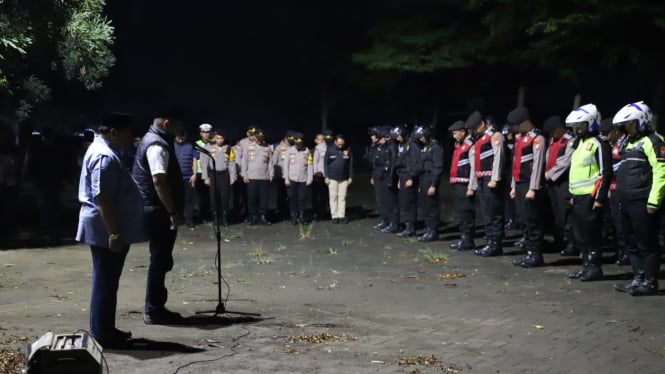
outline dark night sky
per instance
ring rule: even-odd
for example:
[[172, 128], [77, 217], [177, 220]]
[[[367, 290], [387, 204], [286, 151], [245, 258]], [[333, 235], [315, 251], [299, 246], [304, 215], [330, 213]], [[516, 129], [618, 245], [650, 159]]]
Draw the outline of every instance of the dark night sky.
[[[528, 71], [517, 77], [499, 69], [490, 70], [477, 68], [423, 75], [368, 71], [350, 62], [351, 54], [367, 46], [367, 30], [379, 12], [376, 8], [383, 2], [345, 1], [329, 2], [288, 0], [241, 2], [192, 0], [184, 2], [109, 0], [108, 14], [116, 29], [115, 54], [118, 60], [100, 91], [85, 94], [82, 102], [88, 112], [119, 111], [131, 112], [146, 120], [156, 110], [165, 106], [182, 107], [193, 130], [201, 121], [225, 128], [234, 136], [240, 135], [249, 124], [263, 126], [273, 138], [281, 136], [283, 129], [292, 128], [304, 130], [309, 138], [321, 127], [321, 93], [325, 91], [332, 100], [329, 128], [361, 137], [371, 124], [410, 122], [431, 123], [434, 108], [440, 108], [439, 127], [444, 130], [451, 122], [464, 116], [476, 106], [502, 120], [515, 103], [519, 82], [527, 83], [527, 104], [537, 122], [554, 113], [565, 115], [571, 108], [574, 94], [582, 90], [584, 102], [592, 101], [609, 114], [624, 104], [627, 96], [635, 100], [644, 93], [639, 87], [618, 90], [610, 85], [608, 77], [586, 77], [595, 84], [580, 89], [563, 83], [556, 75]], [[647, 100], [654, 94], [650, 91], [643, 96]]]

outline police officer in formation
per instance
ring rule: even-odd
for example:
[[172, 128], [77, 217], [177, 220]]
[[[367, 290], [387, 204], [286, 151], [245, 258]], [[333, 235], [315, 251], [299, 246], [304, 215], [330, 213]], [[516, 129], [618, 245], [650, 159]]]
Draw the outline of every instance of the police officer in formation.
[[269, 191], [269, 184], [273, 181], [274, 172], [272, 152], [269, 146], [266, 142], [263, 130], [257, 128], [255, 131], [256, 142], [250, 142], [248, 146], [244, 149], [241, 161], [241, 173], [244, 182], [247, 186], [247, 190], [249, 221], [250, 225], [270, 225], [271, 223], [267, 218]]
[[440, 220], [439, 189], [441, 176], [443, 173], [443, 149], [437, 140], [433, 138], [432, 132], [430, 128], [425, 126], [416, 126], [412, 133], [412, 138], [417, 139], [420, 143], [420, 152], [419, 157], [416, 163], [416, 169], [418, 177], [419, 198], [421, 202], [422, 210], [425, 222], [425, 233], [418, 237], [418, 241], [423, 242], [429, 242], [439, 240], [438, 228]]
[[416, 167], [416, 163], [419, 158], [420, 150], [420, 140], [409, 137], [407, 125], [400, 125], [391, 128], [391, 137], [396, 140], [398, 147], [397, 174], [398, 178], [398, 200], [399, 204], [401, 221], [404, 225], [403, 230], [397, 234], [398, 237], [405, 238], [415, 236], [415, 227], [417, 219], [417, 213], [418, 179]]
[[290, 210], [290, 219], [292, 224], [306, 224], [305, 211], [305, 206], [308, 190], [313, 180], [313, 157], [311, 151], [304, 145], [303, 133], [293, 133], [294, 145], [287, 148], [283, 164], [284, 182], [287, 188], [288, 198]]
[[474, 191], [469, 186], [471, 178], [471, 160], [469, 157], [469, 153], [474, 144], [473, 139], [463, 121], [456, 121], [449, 128], [455, 141], [455, 147], [452, 158], [449, 181], [453, 188], [453, 194], [454, 208], [457, 214], [459, 229], [461, 236], [458, 242], [449, 244], [451, 249], [464, 250], [471, 250], [475, 249], [475, 242], [474, 242], [476, 223]]
[[572, 111], [566, 119], [567, 126], [572, 127], [576, 136], [573, 146], [569, 176], [569, 190], [572, 195], [572, 222], [575, 242], [582, 256], [582, 269], [569, 274], [569, 278], [584, 281], [591, 281], [600, 279], [603, 275], [601, 266], [602, 260], [601, 234], [603, 211], [607, 205], [607, 199], [612, 173], [609, 144], [599, 137], [600, 114], [594, 104], [586, 104]]
[[471, 173], [469, 189], [474, 192], [484, 218], [485, 227], [486, 245], [473, 251], [476, 255], [484, 257], [503, 255], [502, 242], [504, 235], [504, 224], [503, 187], [502, 174], [504, 159], [504, 136], [495, 130], [495, 125], [490, 117], [484, 117], [480, 112], [476, 111], [467, 118], [465, 123], [467, 128], [475, 130], [476, 140], [469, 153], [471, 168]]
[[378, 144], [373, 153], [372, 162], [372, 172], [370, 182], [373, 186], [379, 203], [379, 213], [381, 222], [376, 230], [386, 233], [399, 233], [399, 207], [397, 199], [397, 166], [398, 148], [395, 142], [392, 138], [390, 128], [386, 126], [380, 129]]
[[650, 126], [653, 114], [650, 108], [642, 101], [625, 105], [613, 118], [614, 125], [626, 132], [626, 138], [621, 147], [621, 161], [616, 170], [616, 197], [629, 259], [633, 270], [633, 279], [626, 284], [614, 286], [617, 291], [628, 292], [633, 296], [654, 295], [658, 290], [658, 277], [660, 269], [660, 256], [658, 244], [659, 213], [665, 192], [665, 143], [662, 136], [654, 132]]
[[225, 143], [225, 132], [221, 129], [217, 129], [213, 137], [214, 143], [206, 146], [210, 154], [201, 153], [201, 157], [200, 161], [202, 169], [202, 177], [204, 182], [210, 189], [210, 194], [211, 208], [214, 222], [225, 226], [229, 225], [228, 221], [231, 192], [231, 186], [235, 183], [237, 178], [235, 153], [229, 145]]
[[286, 218], [287, 212], [289, 211], [288, 204], [288, 195], [283, 170], [286, 157], [286, 153], [289, 148], [294, 145], [294, 131], [288, 130], [280, 142], [274, 146], [273, 154], [274, 166], [274, 179], [276, 184], [277, 196], [277, 213], [280, 218]]

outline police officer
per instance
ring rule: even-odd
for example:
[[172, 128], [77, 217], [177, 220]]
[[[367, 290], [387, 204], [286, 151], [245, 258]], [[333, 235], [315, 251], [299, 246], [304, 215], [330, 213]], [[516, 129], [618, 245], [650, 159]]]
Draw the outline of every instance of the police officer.
[[[625, 249], [625, 241], [621, 224], [621, 215], [619, 211], [619, 201], [616, 192], [616, 176], [614, 173], [609, 190], [609, 195], [610, 208], [605, 211], [610, 213], [605, 218], [613, 233], [614, 243], [616, 250], [616, 265], [630, 265], [628, 254]], [[621, 162], [621, 149], [626, 138], [623, 127], [613, 127], [612, 118], [602, 119], [599, 129], [600, 133], [606, 140], [610, 146], [613, 170], [615, 173]]]
[[469, 188], [471, 169], [471, 161], [469, 157], [469, 152], [473, 145], [473, 141], [463, 121], [456, 121], [449, 128], [455, 141], [455, 149], [453, 153], [450, 172], [450, 183], [453, 187], [454, 208], [457, 213], [459, 228], [461, 236], [458, 242], [449, 244], [451, 249], [464, 250], [476, 249], [474, 240], [475, 232], [475, 202], [474, 191]]
[[[239, 140], [234, 148], [236, 158], [237, 172], [244, 178], [242, 171], [243, 157], [248, 147], [252, 144], [256, 142], [256, 126], [248, 126], [246, 133], [246, 137]], [[237, 187], [234, 190], [234, 197], [237, 213], [239, 217], [245, 217], [245, 222], [248, 223], [252, 220], [248, 213], [248, 207], [247, 186], [244, 182], [233, 185]]]
[[231, 195], [231, 186], [235, 183], [237, 178], [235, 162], [236, 162], [234, 151], [229, 145], [225, 144], [225, 132], [221, 129], [217, 129], [213, 138], [214, 143], [206, 147], [210, 154], [201, 153], [202, 177], [206, 185], [210, 187], [210, 198], [212, 203], [213, 221], [224, 226], [228, 226], [228, 213], [230, 204], [229, 202]]
[[549, 134], [549, 141], [546, 153], [545, 176], [547, 192], [554, 217], [554, 247], [561, 248], [560, 252], [562, 256], [574, 256], [579, 254], [575, 245], [570, 218], [572, 207], [570, 203], [571, 196], [569, 190], [568, 176], [570, 167], [570, 159], [573, 152], [574, 137], [567, 130], [559, 116], [553, 115], [545, 120], [543, 128], [545, 133]]
[[381, 127], [378, 144], [373, 154], [371, 179], [370, 184], [374, 186], [374, 189], [378, 203], [378, 212], [383, 223], [384, 224], [376, 230], [386, 233], [397, 233], [399, 230], [399, 208], [397, 200], [396, 176], [397, 156], [398, 151], [395, 142], [391, 139], [391, 135], [390, 127]]
[[285, 135], [279, 143], [274, 145], [273, 155], [272, 156], [274, 164], [274, 180], [276, 184], [277, 196], [277, 206], [278, 216], [282, 218], [286, 218], [288, 209], [288, 195], [285, 183], [286, 179], [283, 172], [287, 149], [294, 145], [294, 136], [295, 132], [291, 130], [288, 130]]
[[304, 145], [303, 133], [294, 133], [294, 146], [287, 148], [286, 155], [283, 165], [284, 179], [288, 194], [288, 199], [290, 207], [290, 218], [292, 224], [306, 224], [305, 211], [305, 204], [309, 186], [312, 184], [313, 176], [313, 157], [311, 151]]
[[658, 244], [659, 212], [665, 192], [665, 144], [663, 137], [653, 131], [650, 126], [653, 114], [651, 109], [641, 101], [624, 106], [614, 117], [613, 122], [615, 126], [625, 128], [627, 138], [621, 150], [622, 160], [616, 171], [616, 191], [622, 223], [622, 228], [625, 234], [626, 246], [633, 269], [634, 279], [626, 284], [614, 286], [617, 291], [628, 292], [634, 296], [653, 295], [658, 292], [658, 278], [660, 267], [660, 256]]
[[439, 191], [440, 179], [443, 172], [443, 149], [437, 140], [433, 139], [430, 127], [420, 126], [416, 126], [412, 133], [412, 139], [418, 139], [421, 144], [419, 157], [417, 163], [419, 194], [419, 198], [425, 221], [426, 232], [417, 238], [419, 242], [429, 242], [438, 240], [438, 227], [440, 220]]
[[467, 118], [465, 124], [468, 129], [474, 129], [476, 134], [476, 140], [469, 152], [472, 171], [470, 185], [470, 189], [475, 191], [476, 199], [480, 206], [485, 222], [485, 233], [487, 242], [485, 246], [474, 251], [475, 254], [484, 257], [495, 256], [503, 254], [502, 245], [504, 234], [503, 198], [504, 194], [504, 188], [502, 180], [502, 174], [504, 159], [504, 138], [500, 132], [496, 132], [492, 121], [484, 118], [480, 112], [476, 111]]
[[[370, 138], [370, 144], [365, 147], [363, 158], [366, 162], [367, 161], [371, 176], [373, 172], [373, 163], [374, 155], [379, 144], [380, 132], [380, 126], [373, 126], [368, 128], [368, 134]], [[389, 223], [380, 218], [379, 222], [372, 227], [376, 230], [381, 230], [386, 227]], [[377, 212], [381, 210], [380, 205], [381, 203], [379, 199], [377, 194], [375, 192], [375, 200], [377, 208]]]
[[272, 180], [274, 171], [272, 156], [272, 152], [265, 140], [263, 130], [257, 128], [255, 131], [256, 142], [250, 143], [243, 152], [242, 161], [242, 174], [244, 182], [247, 186], [248, 206], [250, 221], [250, 225], [271, 225], [266, 216], [268, 208], [269, 188], [269, 184]]
[[332, 146], [333, 138], [333, 131], [327, 129], [322, 132], [322, 140], [315, 147], [313, 157], [314, 166], [313, 167], [314, 176], [312, 190], [312, 201], [313, 209], [317, 219], [321, 220], [328, 219], [329, 213], [329, 202], [328, 187], [325, 183], [324, 165], [326, 152], [327, 148]]
[[411, 237], [415, 235], [415, 226], [417, 218], [417, 198], [418, 192], [417, 188], [418, 184], [416, 168], [420, 150], [420, 143], [417, 139], [409, 138], [406, 124], [400, 126], [396, 126], [391, 129], [391, 137], [395, 138], [398, 145], [398, 150], [397, 173], [399, 180], [398, 189], [398, 199], [402, 221], [405, 229], [396, 235], [401, 238]]
[[[209, 188], [205, 184], [202, 177], [202, 168], [200, 162], [200, 155], [196, 154], [196, 162], [194, 166], [195, 170], [195, 184], [196, 198], [198, 201], [198, 206], [200, 218], [204, 221], [210, 219], [210, 207]], [[200, 148], [204, 148], [213, 141], [211, 139], [212, 124], [204, 123], [199, 126], [200, 134], [200, 139], [195, 142]]]
[[602, 227], [603, 210], [607, 203], [607, 197], [612, 176], [612, 170], [609, 145], [598, 136], [598, 130], [600, 122], [600, 114], [594, 104], [586, 104], [572, 111], [566, 119], [566, 125], [574, 129], [576, 136], [573, 146], [574, 150], [571, 156], [571, 162], [569, 174], [569, 190], [572, 195], [572, 224], [576, 244], [582, 255], [583, 268], [579, 271], [570, 273], [569, 278], [584, 281], [592, 281], [602, 278], [601, 225]]
[[544, 138], [531, 122], [527, 107], [519, 106], [508, 114], [508, 122], [517, 126], [518, 132], [515, 138], [515, 145], [512, 166], [511, 198], [515, 200], [516, 207], [523, 224], [523, 232], [525, 239], [526, 256], [513, 261], [514, 265], [527, 268], [540, 266], [544, 264], [542, 254], [544, 237], [543, 222], [544, 217], [542, 213], [544, 193], [542, 189], [542, 179], [546, 147]]

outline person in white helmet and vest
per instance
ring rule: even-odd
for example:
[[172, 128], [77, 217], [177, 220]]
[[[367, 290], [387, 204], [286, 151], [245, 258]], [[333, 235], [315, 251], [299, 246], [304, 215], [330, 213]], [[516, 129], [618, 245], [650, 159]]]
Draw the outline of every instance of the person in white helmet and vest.
[[575, 241], [578, 248], [581, 253], [583, 268], [578, 271], [569, 273], [567, 277], [583, 281], [592, 281], [601, 279], [603, 275], [601, 264], [602, 259], [601, 234], [602, 221], [604, 214], [603, 210], [608, 204], [608, 192], [612, 177], [612, 166], [609, 145], [599, 137], [598, 132], [600, 121], [600, 114], [594, 104], [586, 104], [572, 111], [565, 120], [567, 126], [573, 128], [576, 138], [573, 144], [569, 174], [569, 191], [572, 195], [571, 202], [573, 206], [571, 216]]
[[616, 172], [616, 189], [614, 196], [618, 202], [618, 210], [621, 217], [621, 226], [630, 262], [633, 268], [634, 279], [627, 283], [615, 286], [616, 291], [627, 292], [634, 296], [653, 295], [658, 292], [658, 278], [660, 267], [660, 257], [658, 239], [660, 209], [665, 193], [665, 143], [662, 136], [653, 131], [650, 125], [653, 115], [651, 110], [643, 101], [626, 105], [614, 116], [613, 125], [625, 129], [627, 137], [621, 149], [621, 160]]

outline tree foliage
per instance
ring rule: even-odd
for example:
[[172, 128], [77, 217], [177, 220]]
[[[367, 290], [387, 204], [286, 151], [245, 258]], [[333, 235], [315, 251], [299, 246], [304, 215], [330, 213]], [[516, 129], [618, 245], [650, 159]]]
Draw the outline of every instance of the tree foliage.
[[53, 81], [53, 72], [59, 72], [68, 80], [78, 81], [85, 88], [91, 90], [101, 87], [102, 81], [116, 61], [110, 49], [114, 40], [114, 29], [110, 22], [102, 15], [106, 0], [0, 0], [0, 97], [4, 98], [4, 105], [0, 106], [0, 111], [20, 121], [27, 119], [34, 106], [48, 99], [51, 95], [51, 89], [47, 83]]
[[492, 65], [554, 69], [573, 80], [586, 69], [610, 69], [620, 66], [643, 72], [658, 72], [660, 62], [664, 56], [662, 49], [650, 40], [665, 40], [665, 7], [659, 2], [644, 0], [625, 1], [617, 0], [472, 0], [468, 1], [448, 0], [404, 1], [394, 2], [392, 14], [378, 17], [370, 32], [371, 45], [353, 56], [353, 60], [371, 69], [387, 69], [403, 71], [423, 72], [478, 65]]

